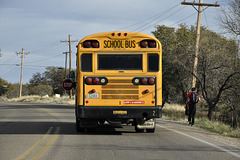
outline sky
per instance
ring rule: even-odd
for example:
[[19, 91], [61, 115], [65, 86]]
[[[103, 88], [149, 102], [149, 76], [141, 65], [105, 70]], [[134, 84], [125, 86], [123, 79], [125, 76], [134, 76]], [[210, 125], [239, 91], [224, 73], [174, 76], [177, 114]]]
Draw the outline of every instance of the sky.
[[[23, 84], [29, 83], [32, 76], [38, 72], [42, 74], [47, 66], [56, 66], [65, 68], [65, 54], [62, 53], [68, 51], [68, 43], [61, 43], [60, 41], [68, 40], [68, 35], [71, 34], [71, 40], [80, 40], [86, 36], [96, 33], [111, 31], [131, 31], [144, 33], [152, 35], [151, 32], [155, 30], [155, 25], [164, 25], [177, 28], [179, 24], [185, 23], [187, 26], [196, 25], [197, 17], [197, 11], [191, 6], [181, 5], [182, 0], [0, 0], [0, 47], [1, 51], [0, 62], [0, 77], [10, 83], [20, 83], [21, 61], [21, 55], [16, 54], [16, 52], [22, 52], [23, 47], [25, 53], [29, 53], [24, 56], [23, 77]], [[218, 0], [219, 8], [213, 7], [204, 8], [201, 24], [209, 29], [218, 33], [223, 32], [219, 25], [218, 17], [221, 13], [220, 8], [226, 6], [226, 0]], [[76, 47], [77, 43], [75, 41], [72, 45], [72, 68], [76, 69]], [[216, 3], [216, 0], [203, 0], [204, 3]], [[186, 0], [186, 2], [191, 2], [194, 0]]]

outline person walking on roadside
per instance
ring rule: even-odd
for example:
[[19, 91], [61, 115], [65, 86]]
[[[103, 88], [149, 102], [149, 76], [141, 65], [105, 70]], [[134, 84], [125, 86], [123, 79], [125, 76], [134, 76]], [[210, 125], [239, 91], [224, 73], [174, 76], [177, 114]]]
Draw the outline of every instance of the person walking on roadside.
[[189, 125], [193, 126], [194, 124], [195, 117], [196, 111], [196, 106], [200, 99], [200, 95], [197, 93], [196, 92], [196, 88], [192, 88], [192, 92], [188, 93], [187, 97], [186, 106], [188, 105], [189, 106], [188, 119]]

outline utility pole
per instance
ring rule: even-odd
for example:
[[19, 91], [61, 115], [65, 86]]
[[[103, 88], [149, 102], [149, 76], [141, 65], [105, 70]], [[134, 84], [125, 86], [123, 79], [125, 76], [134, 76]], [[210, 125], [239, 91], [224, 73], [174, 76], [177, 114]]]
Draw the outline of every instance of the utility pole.
[[22, 83], [23, 69], [23, 64], [24, 54], [30, 54], [28, 53], [24, 53], [24, 48], [22, 48], [22, 53], [20, 52], [16, 52], [17, 56], [19, 54], [21, 54], [21, 60], [22, 58], [21, 65], [21, 71], [20, 82], [20, 86], [19, 97], [21, 97], [22, 93]]
[[65, 63], [65, 80], [67, 77], [67, 54], [70, 52], [63, 52], [63, 54], [66, 54]]
[[[59, 41], [62, 43], [69, 43], [69, 74], [72, 69], [71, 68], [71, 52], [72, 54], [71, 47], [71, 43], [76, 42], [78, 42], [78, 40], [75, 40], [71, 41], [71, 35], [69, 34], [68, 38], [70, 39], [68, 41], [64, 40], [66, 41]], [[70, 90], [70, 95], [69, 97], [71, 100], [72, 96], [72, 90]]]
[[[197, 69], [198, 63], [199, 47], [200, 37], [201, 21], [201, 14], [203, 10], [203, 6], [212, 7], [217, 7], [221, 6], [217, 4], [217, 1], [216, 4], [211, 4], [203, 3], [203, 0], [199, 0], [199, 3], [195, 3], [195, 1], [193, 2], [187, 2], [184, 0], [185, 1], [180, 3], [183, 5], [191, 5], [196, 9], [198, 13], [197, 24], [196, 43], [195, 48], [195, 55], [194, 62], [193, 75], [192, 88], [195, 88], [196, 87], [196, 83]], [[198, 9], [195, 8], [195, 5], [198, 6]]]
[[[66, 54], [65, 63], [65, 76], [64, 76], [66, 80], [67, 76], [67, 56], [69, 55], [66, 55], [70, 52], [63, 52], [63, 54]], [[66, 94], [66, 90], [64, 90], [65, 95]]]
[[1, 48], [0, 51], [0, 58], [2, 56], [1, 52]]

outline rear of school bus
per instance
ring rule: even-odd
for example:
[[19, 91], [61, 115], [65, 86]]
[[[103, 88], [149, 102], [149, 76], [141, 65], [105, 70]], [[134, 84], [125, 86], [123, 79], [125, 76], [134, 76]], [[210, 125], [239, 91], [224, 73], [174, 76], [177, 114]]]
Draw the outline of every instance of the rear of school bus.
[[157, 39], [149, 35], [133, 32], [106, 32], [104, 33], [94, 34], [86, 37], [79, 42], [77, 54], [77, 69], [76, 114], [76, 125], [77, 131], [83, 131], [86, 129], [96, 129], [98, 125], [103, 125], [106, 121], [109, 123], [123, 123], [132, 124], [137, 132], [143, 132], [145, 128], [147, 132], [155, 132], [155, 119], [161, 117], [162, 105], [162, 74], [161, 61], [162, 57], [161, 52], [161, 44]]

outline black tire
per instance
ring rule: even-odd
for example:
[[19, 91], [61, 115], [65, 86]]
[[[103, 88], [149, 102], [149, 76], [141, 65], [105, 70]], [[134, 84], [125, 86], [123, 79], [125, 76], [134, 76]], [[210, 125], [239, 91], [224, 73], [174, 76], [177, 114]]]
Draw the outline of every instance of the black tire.
[[149, 133], [154, 133], [155, 132], [155, 128], [151, 129], [147, 129], [145, 130]]
[[96, 128], [87, 128], [87, 131], [90, 132], [96, 132]]
[[76, 131], [79, 132], [84, 132], [84, 127], [83, 129], [80, 125], [80, 121], [77, 117], [76, 120]]

